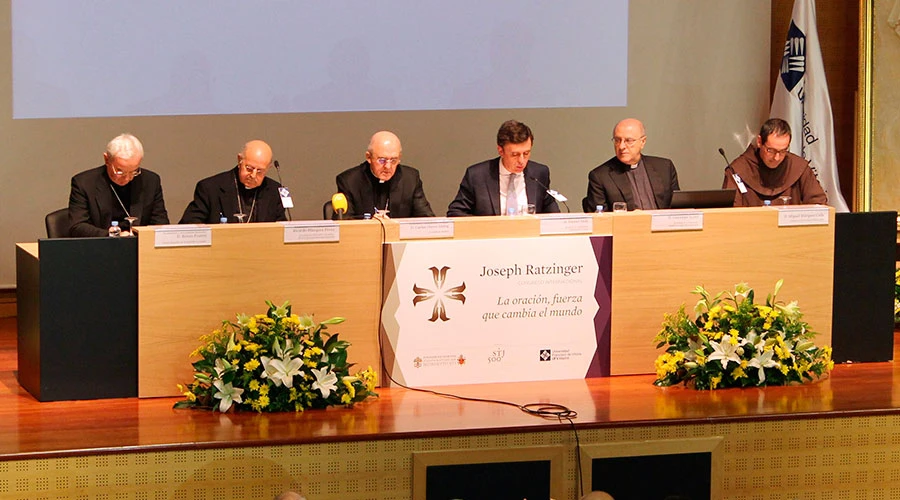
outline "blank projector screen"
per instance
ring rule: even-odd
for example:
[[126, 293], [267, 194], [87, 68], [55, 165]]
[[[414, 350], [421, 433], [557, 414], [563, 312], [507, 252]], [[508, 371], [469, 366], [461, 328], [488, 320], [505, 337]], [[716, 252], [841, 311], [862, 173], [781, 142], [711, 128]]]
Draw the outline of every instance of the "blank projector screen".
[[12, 0], [13, 118], [53, 118], [403, 110], [554, 108], [625, 106], [627, 86], [628, 0], [586, 0], [559, 2], [536, 0], [456, 0], [449, 2], [410, 0], [352, 1], [212, 1], [156, 0], [152, 2], [45, 0]]

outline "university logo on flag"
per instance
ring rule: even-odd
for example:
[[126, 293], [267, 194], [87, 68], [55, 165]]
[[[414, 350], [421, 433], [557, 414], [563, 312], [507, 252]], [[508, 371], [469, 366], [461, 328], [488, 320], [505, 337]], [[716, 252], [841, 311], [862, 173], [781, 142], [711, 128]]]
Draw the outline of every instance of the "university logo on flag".
[[785, 44], [781, 68], [781, 78], [788, 92], [792, 92], [796, 85], [802, 80], [805, 73], [806, 65], [806, 35], [792, 22], [790, 26]]

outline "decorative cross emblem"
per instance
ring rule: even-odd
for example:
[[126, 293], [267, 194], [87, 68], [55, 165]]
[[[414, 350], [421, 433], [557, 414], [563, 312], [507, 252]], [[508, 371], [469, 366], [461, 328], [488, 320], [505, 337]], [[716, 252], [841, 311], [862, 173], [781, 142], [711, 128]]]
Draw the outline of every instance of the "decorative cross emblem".
[[412, 301], [414, 306], [420, 302], [435, 299], [432, 314], [429, 321], [433, 322], [439, 319], [446, 322], [450, 319], [446, 314], [445, 299], [450, 300], [458, 300], [465, 304], [465, 297], [463, 293], [466, 287], [464, 282], [459, 285], [444, 289], [446, 274], [450, 267], [444, 266], [439, 269], [431, 266], [428, 270], [432, 271], [434, 283], [434, 290], [427, 289], [414, 284], [413, 290], [416, 295]]

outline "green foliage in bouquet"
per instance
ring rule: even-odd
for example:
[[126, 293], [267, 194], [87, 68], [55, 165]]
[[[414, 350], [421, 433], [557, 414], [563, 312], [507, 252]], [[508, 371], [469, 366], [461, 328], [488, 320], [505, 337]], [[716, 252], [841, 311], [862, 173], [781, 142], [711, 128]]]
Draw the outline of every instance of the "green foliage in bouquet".
[[237, 314], [237, 323], [225, 320], [220, 328], [200, 338], [202, 345], [190, 355], [200, 359], [194, 362], [194, 380], [190, 385], [178, 387], [186, 399], [175, 404], [175, 408], [193, 408], [216, 409], [225, 412], [232, 408], [261, 412], [300, 411], [309, 408], [322, 408], [338, 405], [349, 406], [376, 395], [377, 375], [370, 367], [352, 376], [349, 372], [352, 365], [347, 363], [347, 350], [349, 343], [325, 332], [327, 326], [342, 323], [344, 318], [332, 318], [317, 324], [311, 316], [292, 315], [289, 301], [278, 307], [267, 300], [268, 313], [251, 316]]
[[677, 313], [665, 315], [661, 330], [656, 337], [657, 349], [666, 346], [666, 350], [655, 362], [657, 377], [655, 385], [669, 386], [681, 383], [697, 389], [783, 385], [814, 380], [828, 373], [834, 367], [829, 346], [817, 347], [812, 341], [815, 334], [803, 320], [796, 300], [787, 304], [774, 300], [784, 281], [780, 279], [764, 304], [754, 304], [754, 291], [745, 283], [736, 284], [733, 292], [722, 292], [713, 297], [700, 285], [693, 292], [701, 297], [695, 306], [696, 319], [692, 320], [686, 314], [683, 304]]
[[894, 316], [895, 324], [900, 323], [900, 269], [895, 270], [895, 299], [894, 306], [895, 304], [894, 312]]

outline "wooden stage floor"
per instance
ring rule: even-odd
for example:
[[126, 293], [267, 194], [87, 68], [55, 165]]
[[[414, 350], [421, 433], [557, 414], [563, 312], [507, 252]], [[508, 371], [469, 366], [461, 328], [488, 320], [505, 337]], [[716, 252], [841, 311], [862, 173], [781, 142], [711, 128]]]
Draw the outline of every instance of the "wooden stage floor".
[[[398, 388], [382, 388], [380, 398], [351, 408], [290, 414], [220, 413], [173, 409], [176, 398], [102, 400], [40, 403], [18, 385], [16, 378], [16, 318], [0, 319], [0, 461], [146, 451], [190, 450], [285, 444], [319, 443], [556, 430], [569, 429], [569, 423], [529, 416], [513, 407], [455, 400]], [[616, 427], [668, 425], [672, 423], [705, 423], [900, 414], [900, 372], [893, 362], [836, 366], [830, 378], [818, 383], [801, 386], [705, 392], [652, 386], [652, 375], [549, 382], [455, 386], [443, 389], [460, 395], [500, 399], [522, 403], [558, 403], [578, 412], [574, 424], [581, 429]]]

